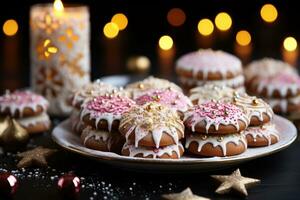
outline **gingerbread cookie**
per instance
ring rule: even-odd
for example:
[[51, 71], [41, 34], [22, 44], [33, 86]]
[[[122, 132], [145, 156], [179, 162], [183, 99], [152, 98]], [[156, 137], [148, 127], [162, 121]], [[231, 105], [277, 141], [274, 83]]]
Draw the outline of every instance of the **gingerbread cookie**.
[[185, 114], [184, 123], [187, 128], [193, 132], [207, 133], [214, 134], [225, 134], [239, 132], [243, 131], [247, 127], [249, 123], [249, 119], [243, 112], [243, 110], [234, 105], [230, 103], [214, 101], [210, 101], [200, 105], [196, 105], [189, 109]]
[[239, 107], [245, 111], [246, 115], [250, 120], [250, 124], [249, 125], [253, 126], [257, 126], [270, 122], [273, 118], [274, 114], [272, 109], [266, 102], [261, 99], [254, 96], [248, 96], [248, 95], [244, 93], [244, 94], [235, 93], [233, 99], [233, 104], [234, 104]]
[[82, 106], [81, 115], [80, 113], [81, 118], [84, 123], [93, 127], [96, 129], [102, 129], [107, 130], [111, 133], [111, 130], [118, 130], [120, 120], [123, 114], [129, 110], [136, 103], [127, 97], [122, 97], [118, 95], [105, 95], [96, 97], [91, 100], [85, 102]]
[[188, 97], [187, 97], [183, 94], [170, 88], [168, 89], [155, 89], [149, 90], [142, 95], [135, 99], [136, 103], [139, 105], [143, 105], [149, 102], [156, 102], [167, 106], [173, 110], [176, 111], [183, 117], [183, 113], [190, 107], [193, 105], [192, 104]]
[[153, 89], [166, 89], [170, 88], [176, 91], [182, 92], [182, 89], [178, 86], [176, 84], [164, 79], [156, 78], [151, 76], [145, 79], [144, 80], [129, 84], [125, 87], [126, 91], [129, 91], [132, 95], [133, 98], [136, 98], [148, 90]]
[[252, 127], [248, 127], [244, 132], [245, 137], [246, 135], [248, 146], [251, 147], [257, 147], [268, 146], [277, 143], [279, 140], [279, 135], [277, 130], [274, 124], [272, 123], [268, 123], [261, 126]]
[[0, 97], [0, 115], [5, 116], [9, 115], [17, 120], [23, 128], [24, 128], [31, 134], [43, 132], [49, 130], [51, 123], [49, 117], [46, 113], [49, 105], [47, 100], [43, 97], [32, 92], [28, 91], [16, 91], [12, 93], [7, 93], [1, 96]]

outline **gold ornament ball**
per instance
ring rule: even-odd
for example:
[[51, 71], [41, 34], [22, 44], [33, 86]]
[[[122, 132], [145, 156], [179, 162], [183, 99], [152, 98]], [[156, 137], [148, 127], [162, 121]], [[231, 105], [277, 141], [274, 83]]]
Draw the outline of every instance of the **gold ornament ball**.
[[132, 72], [137, 73], [144, 73], [148, 71], [149, 71], [151, 63], [148, 57], [144, 56], [132, 56], [134, 57], [130, 57], [127, 61], [127, 69]]

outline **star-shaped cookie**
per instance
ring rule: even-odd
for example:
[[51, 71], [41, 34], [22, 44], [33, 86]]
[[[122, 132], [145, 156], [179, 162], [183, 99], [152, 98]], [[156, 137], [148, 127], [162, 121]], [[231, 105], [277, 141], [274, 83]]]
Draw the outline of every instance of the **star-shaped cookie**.
[[21, 157], [21, 160], [18, 162], [17, 167], [20, 168], [24, 168], [34, 166], [44, 167], [47, 166], [47, 160], [46, 162], [47, 157], [48, 157], [57, 151], [57, 150], [45, 148], [40, 146], [34, 149], [23, 152], [18, 154], [18, 157]]
[[186, 188], [186, 189], [179, 193], [166, 194], [162, 195], [162, 198], [166, 200], [209, 200], [209, 199], [204, 197], [198, 196], [192, 193], [192, 192], [190, 188]]
[[230, 175], [212, 175], [211, 177], [221, 182], [222, 184], [217, 188], [215, 192], [219, 194], [223, 194], [227, 193], [233, 189], [242, 194], [246, 196], [248, 195], [247, 191], [247, 187], [260, 183], [260, 180], [241, 176], [240, 170], [238, 169], [235, 171]]

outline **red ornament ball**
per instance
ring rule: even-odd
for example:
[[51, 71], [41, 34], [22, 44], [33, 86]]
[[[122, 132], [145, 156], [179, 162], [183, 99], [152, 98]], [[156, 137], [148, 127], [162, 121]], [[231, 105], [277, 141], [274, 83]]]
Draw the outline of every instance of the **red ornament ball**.
[[60, 191], [61, 191], [64, 196], [71, 197], [75, 197], [79, 194], [80, 190], [80, 181], [79, 177], [78, 177], [72, 173], [68, 173], [60, 177], [60, 178], [58, 181], [58, 187]]
[[16, 177], [12, 174], [8, 172], [0, 172], [0, 196], [9, 196], [13, 195], [16, 191], [18, 186], [18, 181]]

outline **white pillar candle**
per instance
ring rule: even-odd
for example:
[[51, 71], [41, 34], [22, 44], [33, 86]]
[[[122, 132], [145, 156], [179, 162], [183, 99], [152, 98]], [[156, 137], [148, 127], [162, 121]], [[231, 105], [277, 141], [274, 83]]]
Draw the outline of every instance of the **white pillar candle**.
[[39, 4], [31, 7], [30, 15], [31, 63], [31, 85], [33, 90], [43, 95], [49, 100], [50, 104], [49, 110], [51, 114], [58, 115], [66, 115], [70, 113], [71, 109], [68, 103], [69, 96], [73, 90], [82, 86], [90, 81], [90, 33], [89, 12], [87, 6], [69, 6], [56, 8], [51, 4]]

